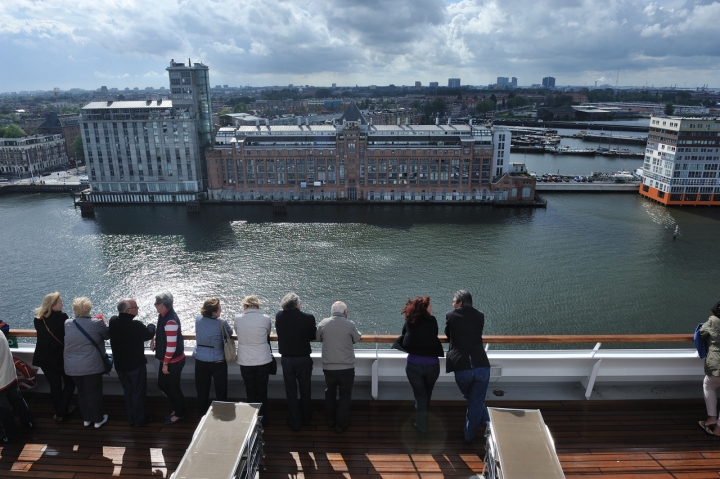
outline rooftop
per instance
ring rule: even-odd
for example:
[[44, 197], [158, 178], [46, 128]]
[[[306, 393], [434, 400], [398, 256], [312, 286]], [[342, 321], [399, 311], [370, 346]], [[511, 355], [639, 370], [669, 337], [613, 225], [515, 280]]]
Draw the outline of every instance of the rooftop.
[[163, 99], [161, 100], [124, 101], [108, 101], [92, 102], [82, 107], [83, 110], [114, 109], [146, 109], [150, 108], [157, 109], [163, 109], [172, 108], [172, 100]]

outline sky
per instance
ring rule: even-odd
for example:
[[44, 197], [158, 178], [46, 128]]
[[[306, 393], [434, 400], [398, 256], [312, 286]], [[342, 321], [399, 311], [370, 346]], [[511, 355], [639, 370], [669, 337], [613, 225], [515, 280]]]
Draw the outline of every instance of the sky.
[[211, 84], [236, 86], [307, 85], [317, 86], [414, 85], [417, 80], [424, 86], [433, 81], [446, 86], [449, 77], [460, 77], [462, 85], [485, 85], [496, 82], [497, 77], [517, 77], [520, 87], [541, 83], [543, 76], [555, 76], [557, 85], [614, 85], [698, 87], [720, 87], [720, 1], [710, 0], [511, 0], [331, 0], [1, 0], [0, 9], [0, 92], [81, 88], [169, 87], [166, 69], [171, 59], [181, 62], [201, 61], [209, 67]]

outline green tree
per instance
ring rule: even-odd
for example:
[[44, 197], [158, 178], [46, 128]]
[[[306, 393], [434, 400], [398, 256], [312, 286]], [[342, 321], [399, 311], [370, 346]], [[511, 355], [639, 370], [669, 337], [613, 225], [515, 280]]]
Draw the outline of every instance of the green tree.
[[14, 124], [10, 124], [5, 127], [0, 127], [0, 137], [9, 138], [17, 138], [25, 136], [26, 132], [18, 126]]
[[232, 113], [232, 110], [228, 108], [224, 108], [218, 112], [218, 115], [226, 115]]
[[248, 108], [246, 104], [242, 102], [238, 102], [240, 103], [235, 104], [233, 108], [233, 113], [241, 113], [246, 112]]
[[78, 135], [71, 144], [72, 151], [74, 152], [77, 161], [84, 161], [84, 147], [81, 136]]
[[491, 101], [487, 100], [482, 100], [476, 104], [475, 108], [478, 113], [483, 114], [489, 111], [493, 111], [495, 108], [495, 103]]
[[671, 101], [665, 104], [665, 109], [664, 111], [666, 115], [673, 115], [674, 113], [674, 107]]
[[332, 96], [332, 93], [330, 89], [326, 88], [318, 88], [315, 92], [315, 98], [319, 99], [328, 98]]

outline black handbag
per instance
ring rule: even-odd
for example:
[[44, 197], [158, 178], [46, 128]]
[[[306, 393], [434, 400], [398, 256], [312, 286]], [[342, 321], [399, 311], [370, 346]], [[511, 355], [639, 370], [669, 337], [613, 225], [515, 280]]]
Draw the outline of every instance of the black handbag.
[[79, 324], [74, 318], [73, 322], [81, 333], [94, 345], [100, 354], [103, 361], [104, 367], [104, 374], [109, 375], [113, 367], [113, 360], [112, 355], [107, 354], [106, 351], [102, 350], [97, 343], [92, 338]]
[[270, 364], [270, 370], [269, 374], [272, 375], [276, 375], [278, 370], [277, 362], [273, 354], [272, 353], [272, 349], [269, 337], [268, 338], [268, 345], [270, 349], [271, 357], [271, 362], [267, 364]]

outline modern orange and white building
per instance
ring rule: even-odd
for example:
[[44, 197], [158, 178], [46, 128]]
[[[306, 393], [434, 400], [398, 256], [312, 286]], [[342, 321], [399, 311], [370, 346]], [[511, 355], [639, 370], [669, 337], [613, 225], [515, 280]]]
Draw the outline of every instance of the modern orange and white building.
[[667, 205], [720, 205], [720, 118], [658, 117], [653, 116], [650, 120], [649, 131], [643, 167], [644, 179], [638, 190], [641, 195]]

